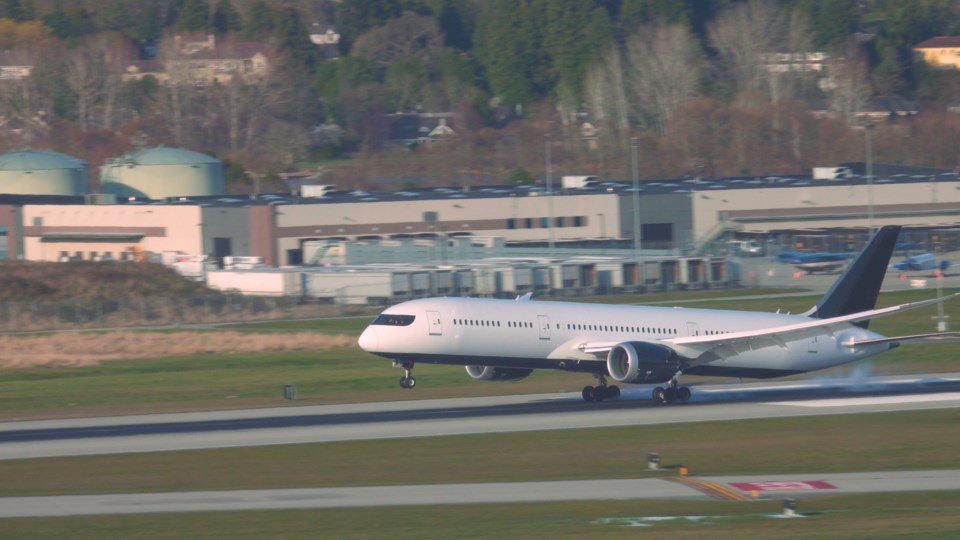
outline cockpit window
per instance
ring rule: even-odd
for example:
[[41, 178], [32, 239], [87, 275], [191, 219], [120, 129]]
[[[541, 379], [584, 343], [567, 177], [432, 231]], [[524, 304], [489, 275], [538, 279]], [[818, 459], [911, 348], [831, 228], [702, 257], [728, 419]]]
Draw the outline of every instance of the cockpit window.
[[414, 320], [416, 316], [410, 315], [386, 314], [385, 313], [380, 315], [371, 323], [374, 325], [401, 326], [409, 326]]

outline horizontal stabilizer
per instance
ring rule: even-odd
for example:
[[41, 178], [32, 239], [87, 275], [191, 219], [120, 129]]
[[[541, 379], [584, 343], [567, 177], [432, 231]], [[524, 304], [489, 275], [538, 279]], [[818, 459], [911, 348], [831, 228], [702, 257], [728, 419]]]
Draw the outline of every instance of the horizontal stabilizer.
[[931, 333], [905, 336], [887, 337], [874, 339], [851, 341], [842, 344], [847, 347], [853, 347], [870, 345], [884, 343], [892, 343], [903, 344], [907, 343], [914, 344], [927, 344], [948, 343], [956, 341], [960, 341], [960, 332], [941, 332], [937, 333]]

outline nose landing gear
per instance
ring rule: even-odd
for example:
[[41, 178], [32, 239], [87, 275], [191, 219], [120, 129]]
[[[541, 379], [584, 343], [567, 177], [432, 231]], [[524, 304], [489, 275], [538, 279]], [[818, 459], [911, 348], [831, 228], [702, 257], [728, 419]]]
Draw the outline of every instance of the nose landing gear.
[[404, 376], [399, 379], [400, 387], [406, 389], [411, 389], [415, 387], [416, 381], [414, 377], [412, 377], [411, 373], [415, 363], [411, 361], [405, 361], [403, 362], [394, 362], [394, 367], [402, 368], [404, 371]]

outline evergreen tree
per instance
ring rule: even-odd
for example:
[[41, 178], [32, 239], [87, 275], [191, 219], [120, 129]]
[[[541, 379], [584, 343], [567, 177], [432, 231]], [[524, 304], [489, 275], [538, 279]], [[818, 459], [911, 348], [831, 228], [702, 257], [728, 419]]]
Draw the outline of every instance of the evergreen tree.
[[116, 1], [102, 14], [103, 26], [106, 29], [122, 32], [126, 32], [130, 31], [133, 24], [126, 2], [119, 0]]
[[280, 13], [275, 22], [275, 32], [278, 49], [283, 52], [287, 52], [293, 61], [309, 68], [315, 64], [317, 57], [316, 48], [311, 41], [306, 26], [302, 24], [296, 10], [289, 8]]
[[504, 105], [511, 107], [532, 102], [538, 91], [549, 78], [540, 46], [539, 26], [531, 15], [527, 0], [492, 0], [485, 5], [478, 20], [475, 38], [475, 52], [485, 72], [486, 79], [492, 93], [501, 98]]
[[446, 46], [453, 47], [463, 50], [468, 50], [472, 47], [473, 17], [465, 3], [457, 0], [431, 0], [430, 5], [432, 14], [437, 18], [438, 24], [444, 35]]
[[26, 19], [23, 5], [20, 0], [3, 0], [0, 4], [0, 18], [10, 19], [18, 22], [22, 22]]
[[802, 0], [796, 5], [809, 18], [814, 35], [813, 40], [814, 47], [823, 48], [837, 46], [843, 44], [857, 28], [859, 23], [859, 18], [857, 2], [850, 0]]
[[275, 17], [273, 12], [267, 4], [265, 0], [257, 0], [251, 4], [248, 14], [243, 20], [242, 34], [245, 39], [257, 39], [264, 40], [268, 38], [273, 30]]
[[55, 36], [61, 39], [67, 39], [82, 36], [96, 31], [96, 25], [94, 24], [90, 13], [83, 8], [75, 8], [68, 11], [64, 11], [61, 3], [58, 2], [50, 13], [41, 18], [45, 25], [49, 27]]
[[239, 13], [230, 0], [219, 0], [216, 5], [213, 13], [211, 25], [217, 32], [222, 33], [233, 31], [239, 31], [243, 26], [243, 22]]
[[205, 0], [185, 0], [177, 14], [175, 26], [176, 30], [181, 31], [197, 31], [205, 29], [209, 27], [210, 13], [209, 6]]
[[143, 43], [152, 43], [156, 41], [160, 38], [162, 32], [159, 18], [156, 7], [148, 7], [139, 21], [136, 32], [136, 39]]
[[347, 53], [357, 37], [369, 29], [384, 23], [389, 19], [400, 16], [403, 7], [400, 0], [352, 0], [341, 4], [337, 10], [336, 23], [341, 36], [339, 47], [342, 52]]

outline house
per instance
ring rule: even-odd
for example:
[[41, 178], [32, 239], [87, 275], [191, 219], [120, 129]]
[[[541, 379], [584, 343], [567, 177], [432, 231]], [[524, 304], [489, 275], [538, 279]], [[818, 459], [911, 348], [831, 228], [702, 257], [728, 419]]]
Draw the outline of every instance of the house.
[[914, 46], [913, 49], [916, 59], [920, 60], [934, 67], [960, 69], [960, 36], [942, 36], [929, 39]]
[[456, 114], [451, 112], [444, 112], [440, 113], [399, 113], [387, 115], [388, 131], [388, 137], [391, 142], [401, 144], [409, 148], [426, 143], [431, 143], [443, 138], [457, 136], [453, 126], [456, 122]]
[[876, 96], [869, 99], [866, 104], [855, 113], [855, 117], [862, 120], [868, 120], [873, 122], [888, 121], [894, 121], [901, 118], [910, 118], [919, 114], [919, 109], [916, 103], [896, 95], [889, 96]]
[[161, 82], [176, 84], [193, 84], [199, 86], [218, 83], [225, 84], [238, 77], [246, 81], [263, 77], [269, 72], [270, 63], [273, 56], [269, 46], [263, 43], [227, 40], [218, 42], [215, 35], [208, 35], [205, 39], [192, 41], [178, 35], [171, 41], [163, 44], [156, 60], [136, 61], [130, 63], [124, 72], [124, 80], [139, 79], [147, 75], [152, 75]]

